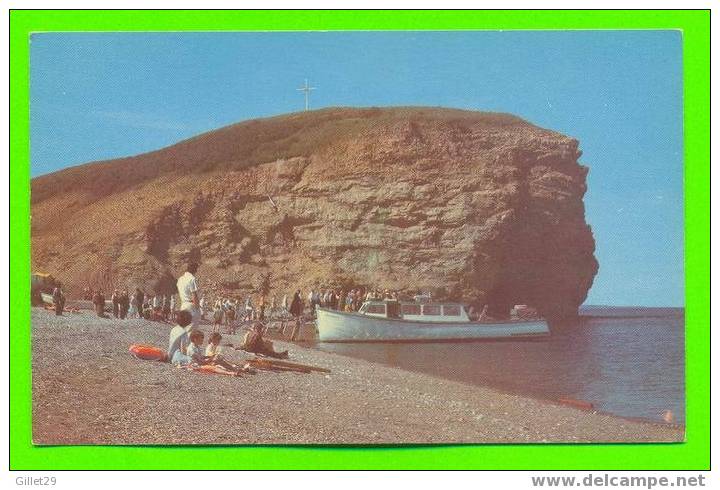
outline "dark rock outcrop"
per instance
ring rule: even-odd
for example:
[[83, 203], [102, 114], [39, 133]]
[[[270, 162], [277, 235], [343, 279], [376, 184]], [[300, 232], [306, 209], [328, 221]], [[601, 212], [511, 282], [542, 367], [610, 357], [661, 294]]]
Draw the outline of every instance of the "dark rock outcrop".
[[183, 263], [199, 253], [202, 263], [198, 276], [207, 288], [240, 295], [259, 288], [265, 280], [279, 295], [296, 288], [330, 285], [363, 285], [411, 291], [421, 289], [478, 304], [488, 302], [497, 315], [518, 303], [531, 304], [550, 317], [573, 316], [589, 290], [598, 267], [594, 254], [594, 239], [583, 215], [587, 168], [578, 164], [578, 141], [507, 115], [432, 108], [332, 109], [245, 122], [208, 133], [155, 152], [109, 162], [89, 164], [32, 179], [32, 267], [54, 273], [73, 291], [86, 285], [149, 284], [163, 275], [181, 273]]

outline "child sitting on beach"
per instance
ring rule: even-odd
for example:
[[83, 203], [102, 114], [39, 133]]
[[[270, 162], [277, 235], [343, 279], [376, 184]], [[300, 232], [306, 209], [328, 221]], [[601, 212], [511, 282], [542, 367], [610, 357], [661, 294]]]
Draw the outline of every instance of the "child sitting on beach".
[[204, 335], [201, 331], [195, 331], [190, 334], [190, 343], [187, 349], [187, 355], [192, 358], [193, 362], [198, 365], [212, 365], [219, 369], [222, 374], [238, 374], [242, 372], [251, 373], [255, 372], [247, 366], [239, 366], [231, 363], [225, 360], [220, 357], [220, 342], [222, 337], [218, 332], [211, 335], [209, 344], [205, 351], [205, 355], [201, 355], [200, 347], [203, 343]]
[[222, 338], [221, 334], [217, 332], [210, 334], [208, 346], [206, 348], [205, 353], [205, 357], [214, 358], [220, 355], [221, 349], [220, 343]]
[[208, 360], [201, 352], [200, 347], [202, 344], [204, 339], [204, 335], [202, 331], [197, 330], [191, 332], [189, 336], [190, 343], [187, 347], [186, 352], [187, 356], [191, 358], [193, 362], [199, 365], [206, 364]]

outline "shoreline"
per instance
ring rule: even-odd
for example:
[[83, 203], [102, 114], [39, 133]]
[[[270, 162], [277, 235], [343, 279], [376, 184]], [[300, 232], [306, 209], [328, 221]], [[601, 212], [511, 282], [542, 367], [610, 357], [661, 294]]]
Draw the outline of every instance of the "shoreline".
[[[501, 384], [477, 384], [465, 381], [451, 379], [418, 370], [404, 368], [395, 366], [381, 362], [376, 362], [364, 361], [411, 373], [415, 373], [445, 381], [464, 384], [470, 387], [477, 387], [495, 391], [504, 395], [516, 396], [535, 400], [539, 402], [561, 407], [572, 407], [572, 405], [560, 402], [557, 398], [531, 393], [511, 389]], [[627, 416], [604, 410], [594, 409], [584, 409], [578, 408], [576, 409], [585, 412], [609, 416], [632, 423], [641, 423], [654, 425], [671, 428], [684, 431], [687, 424], [678, 422], [672, 423], [668, 423], [647, 417], [637, 417]], [[316, 346], [305, 342], [301, 341], [296, 344], [302, 347], [319, 351], [328, 354], [344, 357], [355, 360], [364, 360], [362, 358], [344, 354], [324, 351]], [[583, 402], [586, 400], [579, 400], [578, 401]]]
[[[88, 312], [57, 317], [47, 310], [32, 308], [33, 363], [33, 440], [35, 444], [291, 444], [348, 445], [582, 442], [683, 442], [684, 428], [651, 421], [636, 421], [604, 413], [586, 411], [540, 399], [502, 392], [494, 388], [460, 382], [323, 351], [302, 344], [277, 341], [278, 349], [290, 349], [290, 360], [331, 369], [329, 374], [301, 374], [260, 372], [238, 378], [189, 372], [163, 363], [136, 360], [126, 352], [130, 342], [165, 346], [170, 325], [142, 320], [100, 319]], [[226, 349], [228, 359], [238, 361], [250, 355]], [[223, 343], [239, 344], [239, 336], [223, 335]]]
[[[432, 373], [425, 372], [421, 370], [398, 366], [380, 361], [367, 361], [361, 357], [342, 353], [325, 351], [319, 346], [313, 330], [306, 326], [301, 329], [301, 339], [294, 342], [288, 341], [274, 334], [267, 335], [267, 338], [277, 341], [283, 341], [306, 348], [329, 354], [342, 356], [355, 360], [361, 360], [388, 367], [436, 378], [440, 380], [465, 384], [471, 387], [478, 387], [496, 391], [503, 394], [528, 398], [558, 406], [567, 407], [571, 405], [560, 402], [558, 398], [511, 388], [501, 383], [474, 383], [467, 381], [448, 378]], [[618, 418], [631, 422], [652, 424], [684, 431], [686, 427], [685, 421], [669, 423], [648, 417], [622, 415], [609, 411], [594, 408], [590, 410], [579, 409], [586, 412], [593, 412]], [[509, 340], [471, 340], [463, 341], [468, 343], [479, 342], [505, 342]], [[542, 340], [529, 339], [525, 342], [537, 342]], [[345, 342], [343, 343], [362, 344], [362, 342]], [[375, 342], [373, 343], [386, 344], [383, 342]], [[389, 343], [403, 343], [390, 341]], [[618, 317], [609, 317], [614, 319]], [[583, 402], [586, 400], [577, 400]]]

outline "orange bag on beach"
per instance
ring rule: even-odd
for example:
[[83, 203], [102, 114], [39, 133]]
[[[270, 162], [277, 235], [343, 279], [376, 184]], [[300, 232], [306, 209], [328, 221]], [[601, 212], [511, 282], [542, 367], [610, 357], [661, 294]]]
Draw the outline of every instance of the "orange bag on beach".
[[132, 344], [129, 349], [129, 352], [135, 357], [139, 359], [145, 360], [160, 361], [165, 361], [167, 357], [165, 352], [161, 349], [153, 346], [140, 344]]

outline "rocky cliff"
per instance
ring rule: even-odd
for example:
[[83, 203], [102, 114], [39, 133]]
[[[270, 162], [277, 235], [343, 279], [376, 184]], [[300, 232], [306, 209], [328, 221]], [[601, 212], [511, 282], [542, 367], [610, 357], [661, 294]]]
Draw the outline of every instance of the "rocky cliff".
[[153, 285], [158, 278], [178, 275], [187, 259], [200, 257], [199, 277], [206, 289], [240, 295], [267, 286], [279, 294], [298, 288], [344, 285], [371, 286], [412, 291], [420, 289], [473, 303], [489, 303], [497, 314], [517, 303], [534, 305], [551, 318], [573, 315], [589, 290], [599, 265], [594, 257], [594, 239], [583, 215], [587, 168], [578, 164], [578, 141], [509, 115], [433, 108], [329, 109], [240, 123], [210, 132], [161, 150], [129, 158], [83, 165], [32, 180], [32, 268], [53, 273], [75, 294], [86, 285], [98, 287]]

